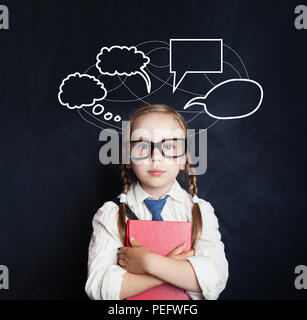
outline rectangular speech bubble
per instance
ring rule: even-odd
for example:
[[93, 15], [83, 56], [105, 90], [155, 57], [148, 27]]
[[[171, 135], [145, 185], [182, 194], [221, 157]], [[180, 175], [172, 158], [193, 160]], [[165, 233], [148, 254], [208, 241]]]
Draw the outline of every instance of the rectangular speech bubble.
[[223, 73], [223, 39], [170, 39], [170, 73], [174, 73], [173, 86], [173, 94], [187, 73]]

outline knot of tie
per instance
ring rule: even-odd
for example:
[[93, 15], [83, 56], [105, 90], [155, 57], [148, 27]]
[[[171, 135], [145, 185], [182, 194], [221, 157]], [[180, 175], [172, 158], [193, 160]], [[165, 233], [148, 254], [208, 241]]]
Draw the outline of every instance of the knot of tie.
[[151, 212], [153, 217], [152, 220], [159, 221], [163, 221], [163, 219], [161, 215], [161, 213], [168, 197], [170, 195], [167, 195], [162, 199], [157, 200], [148, 198], [144, 200], [144, 201], [147, 207]]

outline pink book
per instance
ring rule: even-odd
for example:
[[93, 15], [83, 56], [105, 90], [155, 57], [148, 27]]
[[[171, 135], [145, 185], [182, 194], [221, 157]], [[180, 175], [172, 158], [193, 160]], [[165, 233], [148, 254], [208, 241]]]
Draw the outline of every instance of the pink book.
[[[191, 222], [167, 221], [137, 220], [131, 220], [127, 219], [126, 247], [130, 247], [129, 237], [132, 236], [137, 242], [151, 250], [154, 253], [166, 256], [177, 247], [186, 241], [187, 243], [186, 249], [182, 253], [191, 250], [191, 236], [192, 226]], [[147, 290], [143, 292], [125, 299], [126, 300], [190, 300], [190, 298], [183, 289], [179, 288], [168, 283], [164, 283], [160, 285]]]

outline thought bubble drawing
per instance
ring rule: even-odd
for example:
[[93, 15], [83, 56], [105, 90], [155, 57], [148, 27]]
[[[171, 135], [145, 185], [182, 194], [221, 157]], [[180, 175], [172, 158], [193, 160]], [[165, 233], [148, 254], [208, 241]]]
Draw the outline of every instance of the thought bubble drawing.
[[96, 66], [100, 73], [105, 75], [114, 76], [116, 75], [121, 76], [121, 75], [130, 76], [138, 74], [142, 76], [146, 84], [147, 92], [150, 93], [151, 89], [151, 81], [149, 76], [145, 70], [146, 65], [150, 62], [150, 58], [141, 51], [137, 50], [135, 46], [130, 47], [124, 46], [112, 46], [111, 48], [103, 47], [100, 52], [96, 57]]
[[101, 82], [93, 76], [76, 72], [76, 73], [68, 75], [62, 82], [59, 88], [58, 99], [61, 104], [71, 109], [79, 109], [83, 107], [93, 106], [97, 101], [101, 101], [106, 97], [107, 93], [103, 83]]
[[170, 49], [169, 53], [170, 65], [169, 63], [170, 73], [174, 73], [173, 86], [173, 94], [188, 72], [189, 73], [223, 73], [223, 39], [170, 39]]
[[92, 110], [92, 112], [94, 115], [98, 115], [102, 114], [104, 110], [104, 106], [100, 104], [98, 104], [94, 106]]
[[[258, 82], [248, 79], [229, 79], [218, 84], [209, 90], [204, 97], [196, 97], [187, 102], [183, 108], [184, 110], [194, 105], [202, 105], [206, 113], [211, 117], [223, 120], [244, 118], [249, 116], [256, 112], [261, 105], [263, 98], [263, 88]], [[251, 110], [249, 113], [239, 114], [238, 109], [241, 113], [243, 108], [245, 113], [247, 108]], [[218, 116], [217, 113], [221, 113]]]

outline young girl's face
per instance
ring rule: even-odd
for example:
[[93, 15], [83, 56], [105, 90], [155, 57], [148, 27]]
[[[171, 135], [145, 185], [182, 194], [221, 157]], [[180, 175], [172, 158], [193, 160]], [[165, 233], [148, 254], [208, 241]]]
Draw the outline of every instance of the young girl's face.
[[[150, 158], [139, 160], [131, 159], [131, 163], [126, 167], [132, 168], [135, 174], [142, 185], [151, 188], [162, 188], [172, 184], [174, 180], [177, 176], [180, 170], [184, 170], [186, 161], [186, 154], [178, 158], [165, 158], [157, 147], [153, 151]], [[155, 112], [142, 115], [135, 120], [132, 128], [131, 129], [131, 140], [148, 140], [154, 142], [159, 142], [164, 139], [177, 138], [186, 138], [184, 130], [173, 115]], [[172, 141], [166, 141], [166, 143], [162, 146], [164, 151], [170, 154], [174, 154], [180, 151], [171, 151], [181, 147], [176, 141], [173, 146]], [[137, 150], [143, 154], [150, 154], [150, 150], [148, 150], [148, 144], [137, 144], [136, 150]], [[159, 175], [152, 172], [154, 170], [160, 170], [164, 172]], [[136, 144], [132, 143], [130, 148], [133, 149]]]

